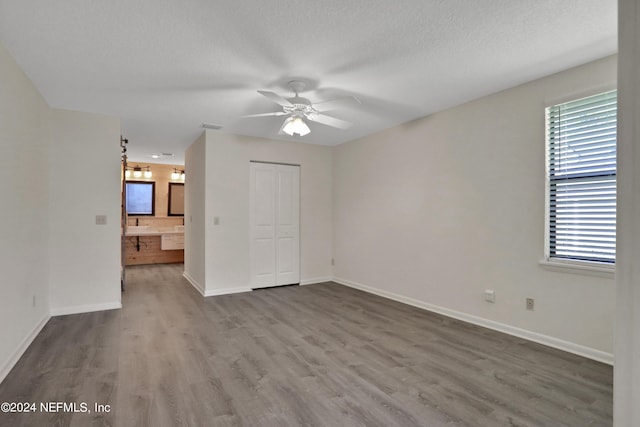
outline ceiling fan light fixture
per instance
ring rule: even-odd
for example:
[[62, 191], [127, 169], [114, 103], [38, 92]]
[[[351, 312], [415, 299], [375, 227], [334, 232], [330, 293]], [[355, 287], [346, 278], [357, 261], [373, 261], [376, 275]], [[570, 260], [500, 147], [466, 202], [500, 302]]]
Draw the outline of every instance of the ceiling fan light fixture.
[[295, 96], [290, 98], [286, 98], [273, 92], [258, 89], [258, 93], [277, 104], [281, 107], [281, 111], [246, 115], [242, 117], [249, 118], [265, 117], [272, 116], [288, 116], [283, 122], [278, 132], [279, 135], [286, 134], [292, 136], [296, 135], [304, 136], [310, 133], [310, 128], [306, 122], [307, 120], [327, 126], [344, 130], [350, 128], [352, 123], [335, 117], [323, 114], [324, 111], [330, 111], [362, 103], [355, 96], [347, 96], [317, 103], [313, 103], [308, 99], [300, 97], [299, 94], [305, 87], [304, 83], [299, 81], [291, 81], [288, 86], [294, 91]]
[[310, 130], [308, 126], [300, 116], [294, 116], [296, 117], [291, 117], [286, 120], [284, 125], [282, 129], [283, 132], [291, 136], [295, 134], [302, 136], [304, 136], [310, 133]]

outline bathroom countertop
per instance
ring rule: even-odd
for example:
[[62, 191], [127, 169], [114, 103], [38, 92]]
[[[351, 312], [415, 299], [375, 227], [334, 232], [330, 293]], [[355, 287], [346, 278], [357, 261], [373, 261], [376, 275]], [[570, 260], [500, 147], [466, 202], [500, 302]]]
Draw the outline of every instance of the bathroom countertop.
[[126, 230], [126, 236], [151, 236], [174, 235], [180, 235], [184, 234], [184, 226], [170, 226], [166, 227], [148, 226], [129, 226]]

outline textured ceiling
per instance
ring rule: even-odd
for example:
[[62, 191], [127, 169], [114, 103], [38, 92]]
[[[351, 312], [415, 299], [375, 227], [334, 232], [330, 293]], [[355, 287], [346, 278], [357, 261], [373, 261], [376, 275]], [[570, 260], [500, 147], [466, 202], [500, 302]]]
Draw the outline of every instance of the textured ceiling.
[[[169, 163], [182, 163], [184, 149], [200, 135], [202, 122], [220, 124], [223, 132], [328, 145], [336, 145], [558, 71], [617, 52], [617, 0], [332, 0], [316, 1], [294, 0], [217, 0], [64, 0], [0, 0], [0, 42], [6, 47], [52, 107], [106, 114], [121, 117], [123, 135], [129, 139], [129, 155], [136, 161], [151, 161], [149, 153], [175, 152]], [[291, 97], [285, 84], [294, 78], [306, 81], [309, 90], [301, 95], [315, 102], [353, 94], [363, 102], [360, 106], [327, 113], [355, 124], [346, 131], [311, 123], [311, 134], [303, 137], [277, 136], [282, 117], [240, 118], [244, 115], [276, 111], [281, 108], [255, 91], [270, 90]]]

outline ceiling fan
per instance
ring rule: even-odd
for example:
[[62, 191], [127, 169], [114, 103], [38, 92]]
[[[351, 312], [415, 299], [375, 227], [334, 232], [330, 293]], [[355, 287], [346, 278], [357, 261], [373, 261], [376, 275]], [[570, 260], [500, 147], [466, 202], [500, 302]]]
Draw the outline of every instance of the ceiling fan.
[[354, 105], [360, 104], [360, 102], [355, 96], [347, 96], [317, 103], [312, 103], [307, 99], [299, 96], [300, 92], [304, 91], [306, 84], [301, 81], [294, 80], [287, 83], [289, 87], [296, 95], [290, 98], [285, 98], [273, 92], [258, 90], [259, 93], [282, 107], [282, 111], [242, 116], [245, 117], [288, 116], [283, 123], [278, 133], [283, 134], [304, 136], [310, 132], [309, 126], [305, 123], [305, 119], [314, 122], [340, 129], [348, 129], [353, 123], [323, 114], [324, 112]]

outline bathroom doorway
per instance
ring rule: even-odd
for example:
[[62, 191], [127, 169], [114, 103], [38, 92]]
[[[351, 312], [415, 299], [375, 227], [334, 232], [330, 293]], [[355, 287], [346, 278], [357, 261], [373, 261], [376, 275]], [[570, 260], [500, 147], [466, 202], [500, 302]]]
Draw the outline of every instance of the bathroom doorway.
[[124, 198], [123, 203], [123, 269], [133, 266], [167, 264], [184, 264], [184, 166], [171, 164], [133, 162], [129, 160], [125, 173], [123, 191]]

